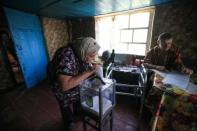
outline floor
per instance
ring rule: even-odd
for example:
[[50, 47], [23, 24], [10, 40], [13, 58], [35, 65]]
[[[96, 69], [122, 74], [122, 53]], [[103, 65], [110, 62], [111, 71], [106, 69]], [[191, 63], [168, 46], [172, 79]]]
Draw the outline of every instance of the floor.
[[[0, 93], [0, 129], [3, 131], [64, 131], [63, 125], [59, 108], [57, 102], [46, 81], [44, 81], [32, 89], [27, 89], [22, 86], [18, 87], [15, 89], [6, 93]], [[117, 104], [115, 108], [114, 119], [114, 131], [135, 131], [138, 124], [138, 108], [136, 105], [135, 101], [132, 97], [128, 96], [117, 96]], [[76, 122], [75, 131], [83, 131], [82, 123], [80, 120]], [[145, 131], [146, 129], [146, 122], [143, 122], [141, 128], [142, 131]], [[87, 131], [94, 131], [90, 126]]]

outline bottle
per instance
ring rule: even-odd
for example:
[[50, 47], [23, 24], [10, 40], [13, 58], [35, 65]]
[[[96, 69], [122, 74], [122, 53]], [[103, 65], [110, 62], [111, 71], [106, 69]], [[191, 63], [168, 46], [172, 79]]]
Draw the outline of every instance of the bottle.
[[136, 56], [135, 55], [131, 55], [132, 57], [132, 66], [136, 66]]
[[115, 54], [115, 50], [113, 48], [112, 53], [109, 59], [110, 59], [110, 62], [114, 63]]

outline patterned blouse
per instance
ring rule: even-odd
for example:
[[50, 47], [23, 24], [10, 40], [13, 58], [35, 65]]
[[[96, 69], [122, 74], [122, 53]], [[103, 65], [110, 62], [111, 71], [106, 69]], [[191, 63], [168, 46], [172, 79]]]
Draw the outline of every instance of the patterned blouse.
[[147, 63], [160, 66], [165, 66], [166, 68], [166, 69], [170, 70], [183, 71], [184, 67], [184, 66], [181, 60], [180, 55], [180, 51], [175, 45], [171, 45], [173, 46], [167, 51], [163, 51], [158, 47], [160, 46], [156, 46], [151, 49], [147, 54], [144, 60], [145, 63]]
[[79, 88], [78, 86], [71, 89], [67, 91], [63, 91], [62, 87], [60, 85], [57, 80], [57, 76], [60, 74], [71, 76], [75, 76], [89, 69], [90, 65], [83, 62], [81, 62], [75, 54], [73, 50], [71, 45], [67, 45], [69, 46], [63, 47], [57, 50], [51, 62], [49, 62], [48, 67], [48, 76], [50, 80], [52, 85], [52, 89], [61, 106], [63, 106], [65, 107], [74, 102], [79, 101]]

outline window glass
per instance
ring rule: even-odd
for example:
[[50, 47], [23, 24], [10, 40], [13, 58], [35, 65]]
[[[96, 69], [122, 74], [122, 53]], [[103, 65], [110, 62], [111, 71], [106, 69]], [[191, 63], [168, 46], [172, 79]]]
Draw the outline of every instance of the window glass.
[[120, 37], [120, 42], [132, 42], [132, 34], [133, 30], [121, 30], [120, 33], [121, 33], [120, 35], [121, 39]]
[[133, 38], [133, 42], [140, 43], [146, 43], [147, 41], [147, 39], [148, 29], [137, 29], [135, 30], [134, 31]]
[[130, 28], [135, 28], [144, 27], [148, 27], [149, 23], [149, 19], [150, 13], [148, 12], [143, 12], [145, 13], [141, 13], [131, 14], [130, 17]]

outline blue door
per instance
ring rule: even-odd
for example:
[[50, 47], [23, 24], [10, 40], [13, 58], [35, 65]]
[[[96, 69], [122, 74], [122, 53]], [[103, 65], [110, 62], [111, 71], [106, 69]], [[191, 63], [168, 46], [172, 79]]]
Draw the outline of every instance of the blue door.
[[38, 16], [26, 13], [11, 9], [8, 8], [4, 8], [9, 26], [16, 51], [16, 53], [20, 63], [25, 81], [26, 84], [28, 88], [32, 87], [42, 80], [46, 78], [46, 72], [47, 58], [46, 49], [45, 45], [41, 28], [40, 20], [39, 20]]

